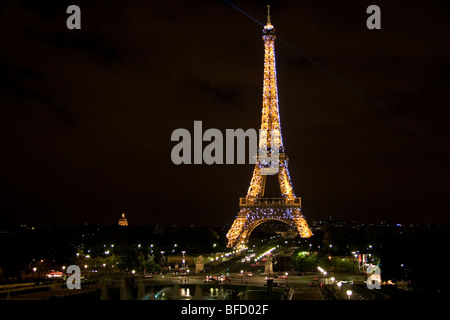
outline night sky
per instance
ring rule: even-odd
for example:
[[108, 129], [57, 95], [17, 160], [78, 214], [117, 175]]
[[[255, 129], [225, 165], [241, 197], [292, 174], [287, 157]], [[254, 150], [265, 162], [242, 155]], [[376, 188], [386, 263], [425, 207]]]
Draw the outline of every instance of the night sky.
[[[226, 1], [31, 1], [3, 1], [0, 5], [0, 225], [25, 224], [46, 224], [75, 225], [83, 223], [115, 224], [124, 211], [131, 225], [223, 225], [232, 223], [239, 209], [238, 198], [246, 195], [254, 165], [174, 165], [171, 160], [171, 133], [178, 128], [185, 128], [192, 132], [194, 120], [203, 120], [203, 129], [259, 129], [261, 117], [264, 51], [262, 37], [262, 26], [236, 8], [240, 9], [265, 24], [267, 2], [235, 1], [232, 5]], [[302, 197], [304, 215], [308, 221], [321, 219], [408, 222], [449, 222], [449, 157], [449, 1], [288, 1], [272, 2], [272, 22], [277, 31], [276, 55], [281, 124], [295, 195]], [[381, 7], [381, 30], [368, 30], [366, 7], [375, 3]], [[68, 30], [66, 9], [72, 3], [81, 7], [81, 30]]]

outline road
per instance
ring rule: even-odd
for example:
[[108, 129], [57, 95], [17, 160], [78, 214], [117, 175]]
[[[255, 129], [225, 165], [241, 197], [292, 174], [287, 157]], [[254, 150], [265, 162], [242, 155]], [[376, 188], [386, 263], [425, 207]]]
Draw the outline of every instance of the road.
[[[218, 282], [214, 280], [210, 281], [206, 281], [206, 276], [209, 274], [200, 274], [187, 276], [169, 275], [157, 275], [151, 278], [142, 279], [144, 285], [181, 284], [202, 284], [217, 285], [224, 284], [231, 285], [254, 286], [266, 289], [266, 275], [257, 275], [249, 276], [245, 275], [241, 276], [240, 273], [230, 273], [226, 278], [228, 279], [222, 282]], [[288, 275], [286, 279], [274, 278], [274, 287], [288, 288], [289, 290], [288, 300], [323, 300], [320, 292], [319, 273], [311, 273], [303, 276], [290, 276]], [[313, 282], [313, 286], [309, 284]]]
[[[184, 276], [170, 274], [162, 275], [155, 275], [150, 278], [142, 278], [137, 274], [135, 281], [135, 285], [144, 285], [148, 291], [149, 287], [165, 285], [172, 286], [176, 284], [181, 287], [185, 284], [190, 285], [209, 285], [212, 287], [220, 288], [222, 284], [242, 286], [242, 291], [245, 291], [249, 286], [253, 290], [259, 287], [265, 291], [267, 288], [265, 275], [257, 275], [249, 276], [245, 274], [241, 276], [241, 273], [229, 273], [226, 281], [220, 282], [206, 280], [207, 273]], [[320, 273], [307, 273], [302, 276], [292, 275], [288, 275], [286, 279], [277, 278], [273, 279], [275, 288], [283, 288], [288, 290], [287, 300], [323, 300], [324, 298], [321, 292], [320, 281], [321, 277]], [[38, 292], [26, 292], [27, 288], [16, 288], [7, 299], [14, 300], [39, 300], [64, 297], [65, 296], [75, 294], [81, 294], [102, 288], [100, 286], [90, 285], [79, 290], [70, 290], [63, 287], [62, 283], [39, 286], [33, 286], [32, 288], [42, 290]], [[339, 280], [351, 280], [353, 275], [333, 275]], [[120, 287], [120, 278], [115, 283], [115, 287]], [[19, 290], [24, 290], [23, 294], [18, 293]], [[101, 279], [98, 283], [102, 283]], [[212, 276], [217, 276], [213, 273]]]

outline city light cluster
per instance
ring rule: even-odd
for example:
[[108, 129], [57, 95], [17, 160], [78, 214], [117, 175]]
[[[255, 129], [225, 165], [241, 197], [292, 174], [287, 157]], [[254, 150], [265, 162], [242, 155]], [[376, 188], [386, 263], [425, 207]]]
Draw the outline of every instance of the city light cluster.
[[318, 269], [324, 276], [328, 274], [327, 273], [324, 269], [319, 266]]
[[255, 262], [259, 260], [265, 256], [269, 254], [274, 250], [277, 248], [275, 247], [274, 247], [270, 249], [260, 255], [256, 258], [255, 257]]

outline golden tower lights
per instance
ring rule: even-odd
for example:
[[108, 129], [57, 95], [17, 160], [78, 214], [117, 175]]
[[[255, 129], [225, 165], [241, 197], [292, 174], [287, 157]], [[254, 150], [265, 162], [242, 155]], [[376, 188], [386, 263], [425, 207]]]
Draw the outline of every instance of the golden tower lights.
[[301, 198], [295, 196], [288, 170], [288, 158], [285, 153], [281, 132], [278, 99], [275, 54], [275, 29], [270, 20], [270, 6], [268, 6], [267, 23], [263, 30], [263, 37], [265, 53], [264, 66], [263, 95], [263, 102], [261, 126], [261, 130], [267, 133], [264, 137], [260, 135], [259, 148], [265, 147], [269, 155], [278, 146], [278, 162], [277, 173], [282, 197], [278, 198], [264, 198], [266, 178], [264, 171], [267, 165], [258, 153], [249, 189], [246, 198], [240, 198], [240, 210], [227, 235], [228, 247], [240, 246], [246, 243], [251, 232], [260, 224], [269, 220], [277, 220], [295, 226], [301, 237], [308, 239], [312, 234], [301, 212]]

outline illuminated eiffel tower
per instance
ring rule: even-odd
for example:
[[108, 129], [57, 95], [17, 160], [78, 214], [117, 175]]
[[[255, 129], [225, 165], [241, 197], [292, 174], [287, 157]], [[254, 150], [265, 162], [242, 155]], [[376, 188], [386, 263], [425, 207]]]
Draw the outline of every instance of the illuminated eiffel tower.
[[[296, 228], [302, 238], [309, 238], [312, 234], [302, 214], [300, 197], [295, 197], [288, 169], [288, 158], [285, 153], [281, 133], [278, 103], [275, 57], [275, 30], [270, 21], [270, 5], [268, 11], [267, 23], [263, 30], [263, 36], [265, 51], [263, 95], [263, 102], [261, 132], [267, 132], [260, 135], [259, 148], [264, 148], [269, 156], [276, 154], [278, 158], [276, 170], [271, 163], [270, 167], [260, 153], [256, 157], [256, 162], [247, 196], [240, 199], [240, 210], [227, 235], [228, 247], [245, 245], [251, 233], [258, 225], [271, 220], [281, 221]], [[277, 174], [282, 197], [278, 198], [270, 198], [264, 197], [267, 174]]]

